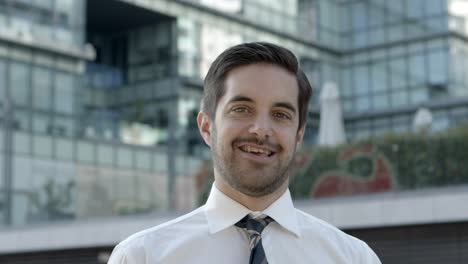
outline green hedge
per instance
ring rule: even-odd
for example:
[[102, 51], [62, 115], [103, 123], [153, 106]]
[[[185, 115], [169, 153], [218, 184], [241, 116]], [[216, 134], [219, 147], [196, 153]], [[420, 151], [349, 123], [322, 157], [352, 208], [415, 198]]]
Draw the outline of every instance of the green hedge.
[[394, 179], [393, 190], [406, 190], [433, 187], [468, 184], [468, 124], [444, 132], [432, 135], [425, 135], [412, 133], [398, 134], [388, 134], [383, 136], [333, 148], [317, 148], [309, 150], [305, 150], [301, 153], [310, 159], [306, 167], [294, 174], [291, 180], [290, 187], [293, 197], [298, 198], [310, 197], [310, 191], [321, 175], [328, 171], [339, 170], [347, 172], [355, 177], [365, 178], [370, 176], [372, 164], [369, 159], [361, 158], [354, 159], [343, 167], [338, 164], [337, 159], [340, 152], [354, 147], [371, 146], [375, 149], [375, 153], [381, 153], [386, 157], [392, 168]]

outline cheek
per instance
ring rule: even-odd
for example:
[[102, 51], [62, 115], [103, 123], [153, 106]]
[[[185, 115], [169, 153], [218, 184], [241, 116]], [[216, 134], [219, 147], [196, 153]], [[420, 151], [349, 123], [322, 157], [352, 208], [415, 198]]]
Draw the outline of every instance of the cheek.
[[276, 135], [281, 144], [284, 148], [293, 149], [296, 144], [297, 140], [297, 131], [294, 129], [289, 128], [286, 128], [277, 130]]
[[248, 123], [237, 120], [233, 120], [235, 121], [231, 121], [222, 123], [222, 128], [220, 128], [222, 135], [223, 136], [220, 135], [221, 138], [227, 138], [227, 139], [239, 136], [241, 134], [245, 131], [248, 131]]

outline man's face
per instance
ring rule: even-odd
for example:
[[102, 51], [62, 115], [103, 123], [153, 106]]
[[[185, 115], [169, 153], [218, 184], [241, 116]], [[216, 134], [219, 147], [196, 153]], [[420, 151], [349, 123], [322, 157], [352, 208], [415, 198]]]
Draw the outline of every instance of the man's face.
[[205, 129], [210, 133], [204, 133], [201, 125], [202, 136], [211, 148], [214, 163], [215, 175], [221, 178], [233, 188], [244, 194], [255, 197], [263, 196], [272, 193], [285, 183], [288, 178], [288, 171], [296, 150], [297, 145], [302, 141], [303, 127], [298, 132], [299, 115], [298, 104], [298, 89], [296, 77], [279, 66], [268, 64], [254, 64], [233, 69], [227, 76], [225, 82], [225, 95], [219, 100], [214, 122], [208, 118], [207, 114], [201, 114], [205, 119]]

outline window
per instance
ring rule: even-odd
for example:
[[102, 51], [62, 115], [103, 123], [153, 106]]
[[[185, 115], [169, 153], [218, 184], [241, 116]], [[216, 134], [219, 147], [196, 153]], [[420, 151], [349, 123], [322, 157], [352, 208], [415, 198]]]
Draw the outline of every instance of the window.
[[366, 29], [366, 21], [367, 17], [366, 10], [366, 6], [363, 2], [359, 1], [352, 4], [352, 10], [351, 8], [352, 14], [352, 23], [353, 31], [362, 31], [365, 27]]
[[13, 148], [15, 153], [29, 154], [30, 152], [30, 139], [29, 134], [21, 132], [15, 132], [13, 136], [14, 139], [13, 144]]
[[448, 69], [447, 60], [447, 52], [444, 50], [439, 49], [437, 50], [433, 50], [429, 53], [428, 57], [429, 71], [428, 78], [429, 76], [429, 83], [434, 84], [439, 84], [446, 83], [448, 78], [447, 67]]
[[348, 67], [343, 69], [342, 74], [341, 91], [343, 96], [347, 96], [352, 95], [352, 79], [350, 67], [349, 69]]
[[389, 107], [389, 97], [387, 93], [379, 93], [381, 94], [377, 94], [373, 95], [373, 108], [376, 109], [384, 109]]
[[133, 155], [132, 150], [128, 147], [122, 146], [118, 148], [117, 153], [117, 163], [119, 167], [122, 167], [131, 168], [133, 164]]
[[89, 163], [93, 163], [95, 162], [94, 153], [94, 146], [92, 143], [85, 141], [78, 141], [77, 143], [77, 147], [78, 161], [81, 162]]
[[56, 143], [56, 157], [61, 160], [67, 160], [72, 161], [74, 156], [74, 154], [73, 141], [68, 139], [57, 138], [55, 139]]
[[33, 118], [33, 132], [37, 132], [43, 134], [45, 134], [49, 132], [49, 128], [51, 123], [49, 115], [38, 113], [34, 113]]
[[404, 26], [402, 25], [395, 25], [397, 26], [388, 27], [387, 31], [388, 37], [388, 41], [398, 41], [404, 39], [405, 35]]
[[[6, 87], [6, 68], [5, 63], [4, 61], [0, 59], [0, 106], [2, 103], [3, 99], [5, 95]], [[3, 111], [2, 112], [3, 114]]]
[[29, 83], [29, 73], [26, 64], [14, 62], [10, 64], [10, 82], [9, 84], [11, 97], [13, 101], [13, 103], [20, 106], [24, 106], [28, 105]]
[[377, 29], [371, 30], [368, 32], [369, 42], [370, 45], [380, 44], [384, 42], [385, 40], [384, 28], [377, 28]]
[[369, 81], [368, 68], [367, 66], [363, 66], [359, 65], [361, 66], [356, 66], [354, 69], [354, 90], [355, 94], [365, 94], [369, 93]]
[[52, 131], [54, 135], [59, 136], [66, 136], [70, 137], [73, 136], [74, 128], [74, 119], [70, 117], [64, 117], [56, 116], [54, 119], [53, 131]]
[[427, 1], [425, 0], [411, 0], [407, 1], [407, 14], [410, 19], [416, 19], [420, 18], [424, 16], [424, 3]]
[[138, 169], [145, 170], [150, 170], [151, 168], [151, 159], [152, 159], [150, 151], [142, 150], [140, 150], [136, 152], [136, 166]]
[[406, 86], [407, 70], [406, 64], [404, 59], [402, 58], [397, 58], [399, 59], [394, 59], [390, 61], [390, 78], [391, 88], [402, 88]]
[[99, 144], [98, 146], [97, 144], [97, 155], [98, 163], [101, 165], [105, 165], [112, 166], [113, 164], [114, 153], [112, 145], [103, 144]]
[[368, 95], [361, 95], [355, 98], [356, 102], [356, 110], [359, 111], [365, 111], [370, 109], [371, 108], [370, 99]]
[[167, 166], [168, 164], [167, 158], [168, 160], [168, 158], [166, 153], [163, 153], [155, 152], [153, 158], [153, 165], [154, 171], [159, 172], [167, 172], [168, 168]]
[[411, 102], [412, 104], [416, 104], [424, 102], [428, 100], [429, 99], [428, 90], [424, 87], [415, 87], [410, 90], [410, 96]]
[[408, 103], [408, 94], [406, 90], [405, 89], [401, 89], [391, 93], [392, 106], [394, 107], [407, 105]]
[[386, 69], [386, 65], [384, 61], [383, 61], [371, 64], [371, 68], [372, 84], [371, 89], [374, 91], [383, 91], [387, 90], [387, 80], [388, 78]]
[[385, 6], [382, 6], [382, 8], [386, 8], [387, 14], [386, 20], [387, 24], [399, 22], [403, 20], [405, 15], [405, 11], [404, 1], [402, 0], [395, 0], [391, 1], [387, 1], [385, 2]]
[[46, 157], [51, 157], [52, 155], [52, 137], [37, 135], [33, 137], [33, 143], [34, 155]]
[[415, 85], [422, 84], [426, 83], [426, 76], [425, 71], [426, 67], [424, 59], [424, 56], [421, 54], [414, 54], [409, 57], [409, 84], [410, 86]]
[[15, 129], [23, 131], [29, 131], [30, 129], [29, 114], [30, 112], [22, 110], [15, 110], [13, 114], [14, 116], [14, 125], [13, 125]]
[[443, 14], [447, 9], [447, 0], [426, 0], [426, 14], [428, 15], [432, 15]]
[[50, 70], [45, 68], [37, 67], [33, 67], [32, 72], [33, 97], [33, 107], [39, 109], [50, 110], [52, 105], [51, 98], [51, 89], [52, 85], [51, 76]]
[[55, 76], [55, 95], [54, 110], [58, 112], [69, 114], [73, 114], [74, 106], [74, 76], [70, 74], [65, 73], [57, 72]]

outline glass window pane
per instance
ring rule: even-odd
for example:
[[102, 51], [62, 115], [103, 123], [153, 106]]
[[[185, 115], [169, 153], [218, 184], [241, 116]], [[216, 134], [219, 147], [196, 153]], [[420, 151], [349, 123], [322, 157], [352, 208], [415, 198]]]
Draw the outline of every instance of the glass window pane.
[[446, 83], [448, 78], [447, 73], [447, 53], [443, 50], [432, 50], [434, 51], [430, 52], [428, 57], [429, 63], [428, 61], [429, 67], [429, 82], [432, 84], [441, 84]]
[[52, 85], [51, 76], [50, 70], [44, 68], [38, 67], [34, 67], [32, 73], [33, 97], [33, 107], [39, 109], [50, 110], [52, 105], [51, 100], [51, 89]]
[[117, 162], [118, 166], [122, 167], [131, 168], [133, 164], [133, 160], [132, 153], [131, 149], [128, 147], [119, 147], [117, 151]]
[[446, 7], [447, 3], [445, 2], [448, 0], [426, 0], [426, 11], [427, 15], [431, 15], [440, 14], [444, 12], [447, 8]]
[[102, 165], [107, 165], [111, 166], [113, 165], [114, 151], [112, 145], [99, 144], [97, 147], [98, 163]]
[[414, 85], [423, 84], [426, 82], [426, 78], [425, 71], [426, 67], [424, 60], [424, 56], [421, 54], [415, 54], [409, 57], [409, 84], [410, 86]]
[[73, 141], [68, 139], [56, 138], [56, 155], [58, 159], [63, 160], [72, 161], [74, 156]]
[[138, 169], [146, 170], [150, 170], [151, 168], [151, 154], [149, 151], [143, 150], [141, 150], [136, 152], [136, 165]]
[[397, 58], [399, 59], [394, 59], [390, 61], [390, 71], [391, 75], [390, 76], [390, 80], [391, 88], [402, 88], [406, 86], [406, 78], [407, 73], [405, 60], [402, 58]]
[[28, 154], [30, 153], [30, 138], [29, 134], [21, 132], [17, 132], [12, 136], [14, 137], [13, 144], [13, 148], [15, 153]]
[[29, 78], [28, 69], [25, 64], [14, 62], [10, 64], [10, 93], [13, 101], [15, 105], [25, 106], [28, 104], [29, 84]]
[[416, 104], [427, 101], [429, 98], [428, 90], [424, 87], [415, 87], [410, 90], [410, 96], [411, 102], [412, 104]]
[[[6, 84], [7, 79], [6, 78], [6, 68], [5, 63], [1, 58], [0, 61], [0, 106], [5, 96]], [[2, 112], [3, 114], [3, 111]]]
[[343, 96], [348, 96], [352, 94], [352, 82], [351, 71], [349, 68], [345, 68], [342, 72], [342, 82], [341, 86], [342, 90], [341, 92]]
[[386, 8], [387, 12], [386, 11], [387, 16], [386, 17], [387, 23], [394, 23], [402, 21], [404, 17], [404, 12], [405, 6], [403, 0], [394, 0], [392, 1], [385, 1], [385, 5], [380, 7], [383, 8], [381, 9]]
[[371, 64], [372, 84], [371, 89], [375, 91], [383, 91], [387, 90], [387, 77], [388, 79], [387, 72], [387, 68], [385, 62], [381, 61], [383, 62], [379, 62]]
[[362, 111], [369, 110], [371, 107], [370, 101], [368, 96], [363, 95], [356, 98], [356, 110], [358, 111]]
[[94, 156], [94, 147], [92, 143], [84, 141], [78, 141], [77, 144], [77, 152], [78, 158], [77, 156], [78, 161], [85, 162], [93, 163], [95, 159]]
[[29, 190], [31, 187], [31, 177], [32, 163], [30, 158], [25, 156], [17, 155], [13, 157], [13, 167], [14, 165], [13, 172], [14, 175], [13, 180], [13, 187], [16, 189]]
[[387, 29], [388, 41], [398, 41], [403, 39], [405, 31], [404, 30], [404, 26], [402, 25], [396, 25], [398, 26], [394, 26], [390, 27]]
[[55, 98], [54, 109], [59, 112], [69, 114], [73, 114], [74, 102], [74, 80], [73, 75], [65, 73], [56, 73], [55, 78]]
[[70, 137], [73, 136], [74, 132], [74, 119], [70, 117], [61, 117], [57, 116], [54, 118], [54, 122], [53, 131], [54, 135], [62, 136], [66, 136]]
[[382, 93], [384, 94], [378, 94], [373, 96], [373, 108], [376, 109], [384, 109], [389, 107], [389, 97], [387, 93]]
[[418, 18], [420, 18], [424, 16], [424, 5], [426, 1], [427, 0], [408, 0], [407, 3], [407, 11], [408, 17], [413, 19]]
[[362, 31], [366, 26], [367, 17], [366, 10], [366, 6], [363, 2], [359, 1], [352, 4], [352, 22], [353, 30], [356, 31], [360, 30]]
[[[0, 125], [0, 138], [2, 139], [4, 138], [4, 134], [3, 129]], [[0, 140], [0, 150], [2, 150], [4, 149], [4, 140]], [[0, 153], [4, 153], [1, 151], [0, 151]], [[0, 159], [0, 160], [4, 160], [2, 159]], [[1, 161], [0, 163], [2, 163]], [[2, 171], [1, 169], [0, 171]]]
[[365, 94], [369, 93], [369, 80], [368, 67], [366, 66], [358, 66], [354, 68], [354, 93], [357, 94]]
[[166, 153], [162, 153], [156, 152], [154, 154], [153, 161], [154, 171], [159, 172], [167, 172], [168, 168], [167, 167], [168, 163], [167, 161], [167, 157]]
[[14, 111], [14, 127], [19, 130], [25, 131], [29, 131], [30, 130], [29, 113], [28, 111], [21, 110], [18, 110]]
[[394, 91], [391, 93], [392, 105], [393, 106], [403, 106], [408, 104], [408, 94], [406, 90], [397, 90], [399, 91]]
[[33, 143], [34, 155], [46, 157], [51, 157], [52, 155], [52, 139], [53, 138], [45, 136], [37, 135], [33, 137]]
[[368, 32], [369, 40], [369, 44], [371, 45], [380, 44], [384, 42], [385, 40], [385, 34], [383, 28], [379, 28], [377, 29], [371, 30]]
[[45, 134], [50, 132], [50, 125], [51, 123], [50, 116], [45, 114], [35, 113], [34, 112], [33, 119], [33, 131]]

